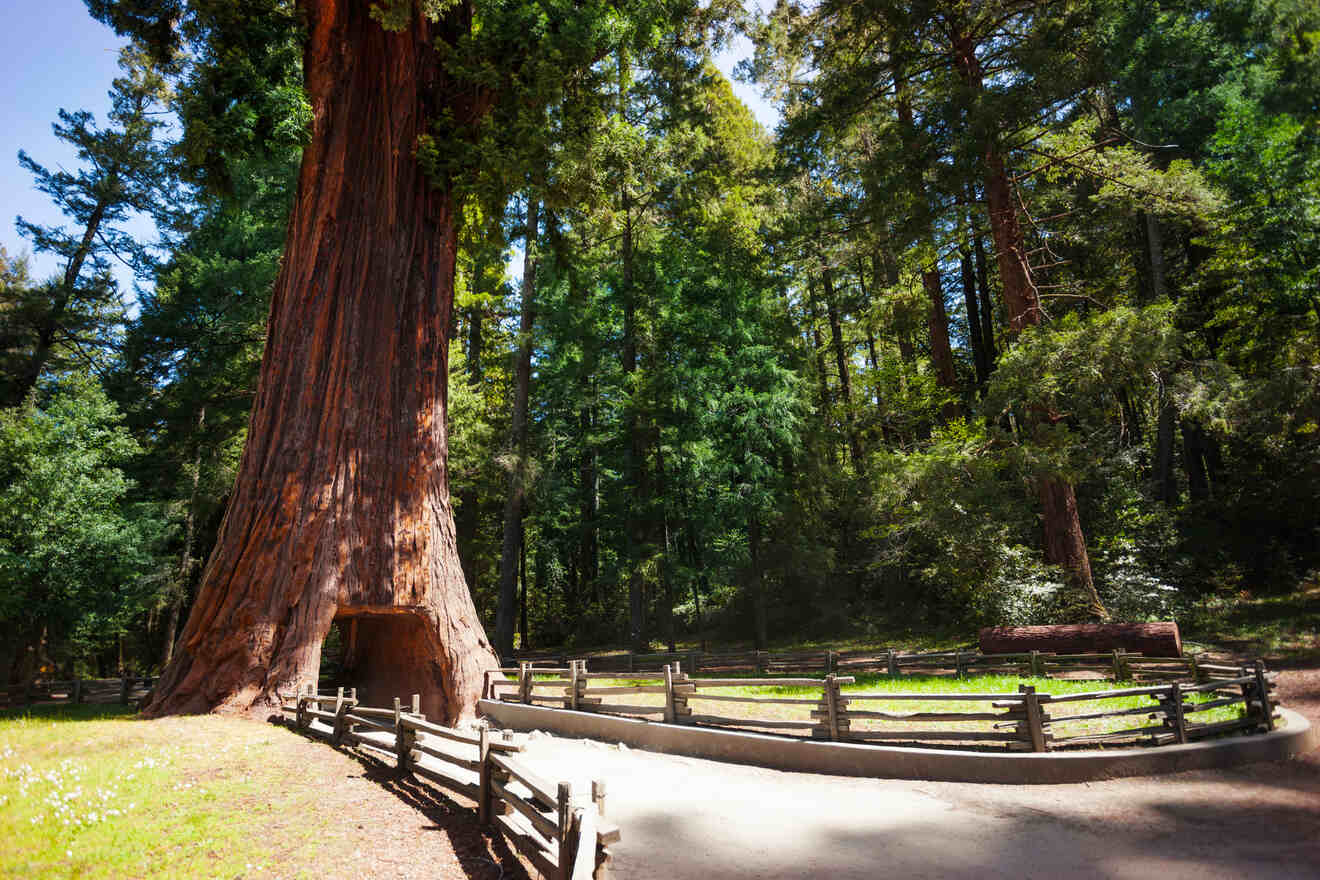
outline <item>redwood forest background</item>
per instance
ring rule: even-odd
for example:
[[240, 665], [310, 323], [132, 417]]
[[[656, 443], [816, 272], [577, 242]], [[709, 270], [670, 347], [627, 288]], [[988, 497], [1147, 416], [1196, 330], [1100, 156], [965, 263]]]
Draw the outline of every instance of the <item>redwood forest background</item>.
[[[465, 37], [440, 46], [447, 76], [517, 96], [468, 122], [437, 112], [427, 135], [402, 148], [461, 214], [448, 349], [448, 473], [462, 573], [496, 649], [748, 641], [763, 644], [1093, 618], [1212, 620], [1247, 600], [1315, 595], [1320, 547], [1320, 12], [1305, 0], [780, 3], [757, 11], [718, 1], [609, 7], [650, 23], [609, 46], [555, 2], [503, 4], [482, 37], [506, 26], [504, 55], [480, 54]], [[170, 659], [221, 525], [243, 452], [311, 109], [303, 85], [304, 17], [284, 0], [196, 1], [167, 34], [145, 27], [161, 0], [88, 0], [90, 13], [137, 37], [123, 53], [108, 115], [50, 107], [57, 135], [77, 149], [76, 168], [21, 154], [7, 173], [26, 176], [64, 212], [63, 226], [22, 222], [0, 257], [0, 687], [38, 675], [160, 671]], [[754, 49], [737, 73], [775, 105], [781, 122], [765, 131], [711, 60], [741, 33]], [[30, 270], [26, 252], [54, 255], [61, 270], [47, 277]], [[382, 27], [409, 1], [377, 9]], [[140, 235], [147, 214], [160, 237]]]

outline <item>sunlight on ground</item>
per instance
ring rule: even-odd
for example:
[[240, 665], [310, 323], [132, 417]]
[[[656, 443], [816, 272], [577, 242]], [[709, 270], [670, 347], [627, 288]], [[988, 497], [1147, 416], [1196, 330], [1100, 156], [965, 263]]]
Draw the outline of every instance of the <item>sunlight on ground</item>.
[[317, 807], [318, 790], [306, 779], [305, 753], [298, 738], [277, 727], [215, 716], [201, 716], [142, 721], [116, 707], [76, 707], [0, 713], [0, 875], [19, 877], [211, 877], [314, 876], [316, 861], [328, 854], [309, 847], [333, 817]]

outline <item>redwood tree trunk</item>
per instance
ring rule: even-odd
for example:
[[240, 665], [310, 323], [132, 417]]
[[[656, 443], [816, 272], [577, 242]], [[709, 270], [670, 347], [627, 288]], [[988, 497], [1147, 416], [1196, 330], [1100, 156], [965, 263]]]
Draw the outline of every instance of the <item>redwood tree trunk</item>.
[[[983, 165], [987, 210], [1000, 276], [1004, 304], [1012, 334], [1042, 323], [1038, 292], [1030, 276], [1022, 233], [997, 133], [991, 132], [986, 136]], [[1091, 616], [1107, 620], [1108, 614], [1095, 589], [1084, 535], [1079, 518], [1074, 486], [1061, 476], [1047, 474], [1036, 478], [1036, 488], [1042, 507], [1043, 544], [1046, 561], [1061, 567]], [[961, 34], [952, 39], [954, 62], [969, 91], [976, 97], [982, 92], [984, 74], [971, 35]], [[1039, 413], [1036, 418], [1049, 419], [1053, 414]]]
[[[359, 697], [371, 704], [420, 692], [424, 713], [448, 723], [473, 711], [484, 671], [496, 664], [465, 583], [458, 558], [446, 474], [447, 337], [455, 267], [455, 206], [444, 189], [433, 187], [412, 155], [415, 142], [444, 108], [462, 125], [487, 111], [490, 97], [446, 87], [433, 43], [439, 29], [462, 24], [462, 5], [436, 26], [417, 16], [409, 30], [390, 34], [369, 18], [368, 3], [308, 2], [304, 71], [314, 119], [273, 296], [260, 382], [236, 486], [177, 651], [145, 710], [150, 715], [218, 710], [256, 712], [277, 706], [278, 694], [317, 676], [323, 640], [337, 617], [356, 620]], [[439, 94], [457, 95], [443, 108], [433, 100]]]
[[948, 331], [948, 321], [940, 274], [935, 268], [926, 268], [922, 274], [923, 286], [930, 302], [930, 309], [928, 313], [928, 328], [937, 385], [946, 388], [954, 388], [956, 384], [956, 375]]

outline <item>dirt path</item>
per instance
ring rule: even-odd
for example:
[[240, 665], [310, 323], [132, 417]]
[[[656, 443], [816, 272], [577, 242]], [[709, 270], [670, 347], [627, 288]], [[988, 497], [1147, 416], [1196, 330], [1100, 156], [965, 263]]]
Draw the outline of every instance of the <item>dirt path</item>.
[[[1058, 786], [1005, 786], [847, 778], [783, 772], [645, 752], [599, 743], [537, 735], [525, 756], [546, 778], [572, 780], [576, 792], [589, 791], [589, 774], [608, 781], [607, 814], [623, 828], [623, 842], [615, 848], [615, 877], [629, 878], [869, 878], [884, 875], [910, 878], [993, 877], [1160, 878], [1320, 878], [1320, 752], [1298, 760], [1176, 775]], [[1281, 672], [1280, 695], [1285, 704], [1320, 722], [1320, 670]]]

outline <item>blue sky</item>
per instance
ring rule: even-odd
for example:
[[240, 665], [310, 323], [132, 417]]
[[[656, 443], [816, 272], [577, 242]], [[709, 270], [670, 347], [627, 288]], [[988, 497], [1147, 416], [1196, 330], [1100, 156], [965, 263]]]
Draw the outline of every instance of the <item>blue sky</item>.
[[[0, 92], [0, 244], [13, 256], [30, 250], [28, 243], [20, 238], [14, 225], [15, 215], [40, 224], [63, 224], [67, 221], [47, 196], [33, 189], [31, 176], [18, 165], [17, 154], [21, 148], [43, 166], [73, 168], [75, 157], [72, 150], [53, 136], [51, 127], [61, 107], [71, 111], [86, 109], [102, 124], [111, 105], [107, 93], [117, 72], [117, 54], [124, 41], [89, 16], [82, 0], [0, 0], [0, 81], [6, 85]], [[51, 255], [33, 254], [30, 266], [35, 278], [47, 277], [63, 268]], [[123, 290], [131, 289], [131, 273], [124, 269], [117, 273]], [[134, 232], [150, 231], [150, 225], [135, 224]]]

